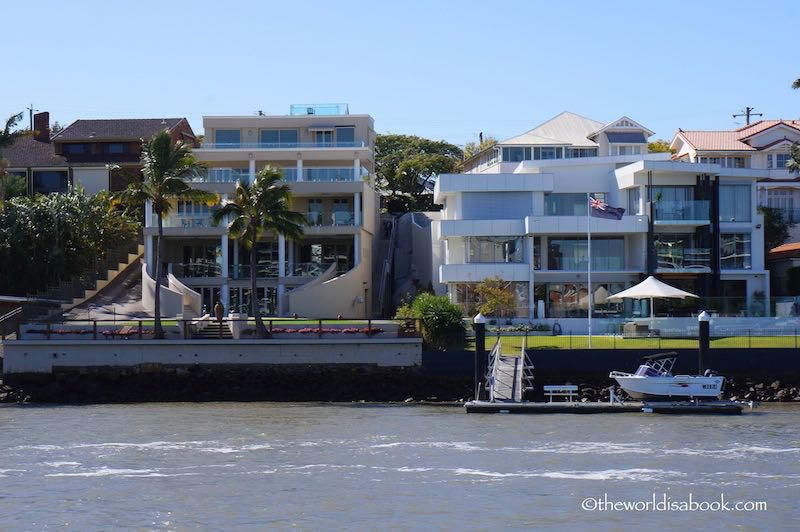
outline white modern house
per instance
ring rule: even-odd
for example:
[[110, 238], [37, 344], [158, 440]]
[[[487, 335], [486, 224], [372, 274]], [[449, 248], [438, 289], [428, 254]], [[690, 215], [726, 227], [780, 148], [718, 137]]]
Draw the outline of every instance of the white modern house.
[[[532, 319], [587, 317], [590, 289], [593, 294], [593, 317], [647, 316], [649, 311], [644, 303], [610, 304], [605, 298], [638, 282], [652, 273], [671, 284], [702, 296], [704, 304], [714, 304], [720, 313], [735, 315], [767, 313], [769, 292], [768, 273], [764, 270], [762, 220], [756, 212], [756, 176], [716, 162], [672, 161], [669, 153], [648, 154], [647, 140], [654, 133], [627, 116], [605, 124], [567, 111], [522, 134], [502, 142], [465, 162], [465, 173], [440, 176], [434, 192], [434, 202], [444, 205], [442, 212], [432, 216], [433, 276], [436, 292], [445, 293], [468, 313], [474, 312], [476, 283], [495, 276], [507, 282], [517, 301], [513, 317]], [[588, 217], [587, 193], [609, 205], [627, 209], [621, 220]], [[662, 313], [691, 316], [691, 303], [675, 303], [655, 308]], [[588, 287], [588, 254], [587, 229], [591, 230], [592, 287]]]
[[[279, 316], [296, 314], [317, 317], [367, 317], [371, 313], [373, 242], [378, 222], [378, 203], [374, 184], [374, 123], [370, 115], [351, 115], [346, 104], [292, 105], [288, 116], [204, 116], [205, 142], [193, 152], [209, 168], [194, 180], [193, 187], [215, 192], [220, 200], [216, 206], [182, 201], [164, 222], [166, 266], [169, 273], [169, 287], [162, 287], [166, 316], [191, 310], [196, 313], [210, 311], [218, 300], [229, 310], [247, 312], [250, 307], [250, 278], [255, 274], [258, 284], [257, 296], [263, 314]], [[250, 182], [266, 164], [280, 167], [294, 194], [293, 209], [306, 215], [303, 239], [289, 242], [281, 235], [266, 235], [257, 246], [257, 271], [250, 271], [249, 251], [229, 236], [225, 225], [212, 226], [212, 213], [233, 194], [237, 180]], [[143, 299], [146, 308], [153, 291], [152, 271], [157, 223], [148, 205], [145, 231], [146, 264]]]

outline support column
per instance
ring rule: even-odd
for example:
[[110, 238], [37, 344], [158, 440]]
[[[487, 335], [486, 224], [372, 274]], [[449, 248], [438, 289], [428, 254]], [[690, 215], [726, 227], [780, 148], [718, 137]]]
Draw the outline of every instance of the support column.
[[233, 240], [233, 273], [232, 277], [237, 280], [239, 276], [239, 260], [238, 239]]
[[145, 227], [154, 227], [153, 221], [153, 217], [152, 200], [146, 200], [145, 205]]
[[155, 275], [153, 267], [154, 255], [154, 247], [153, 245], [154, 239], [153, 235], [145, 235], [145, 259], [148, 273], [152, 276]]
[[277, 308], [279, 316], [283, 315], [283, 303], [285, 290], [284, 281], [285, 274], [286, 246], [285, 237], [282, 235], [278, 235], [278, 274], [277, 297]]
[[295, 241], [290, 241], [287, 245], [288, 250], [287, 254], [288, 256], [288, 276], [293, 276], [295, 267]]
[[298, 157], [296, 165], [297, 177], [297, 181], [300, 182], [304, 181], [303, 168], [303, 162], [302, 158]]
[[360, 247], [361, 235], [357, 233], [354, 237], [354, 267], [360, 264], [361, 260], [361, 251]]
[[528, 278], [528, 315], [529, 319], [533, 319], [535, 306], [534, 295], [534, 240], [533, 236], [528, 236], [527, 239], [526, 261], [529, 267]]
[[248, 172], [249, 183], [251, 184], [253, 183], [255, 179], [256, 169], [256, 162], [252, 154], [250, 154], [250, 158], [248, 162], [249, 163]]
[[228, 270], [229, 258], [228, 248], [229, 238], [227, 234], [223, 234], [221, 237], [221, 255], [220, 276], [222, 279], [222, 284], [220, 290], [220, 296], [222, 304], [226, 311], [230, 313], [230, 297], [228, 280], [229, 274]]
[[354, 177], [354, 181], [356, 181], [359, 179], [360, 175], [361, 166], [359, 158], [355, 158], [354, 161], [353, 167]]
[[362, 224], [361, 194], [361, 193], [357, 191], [354, 195], [354, 225], [359, 228]]

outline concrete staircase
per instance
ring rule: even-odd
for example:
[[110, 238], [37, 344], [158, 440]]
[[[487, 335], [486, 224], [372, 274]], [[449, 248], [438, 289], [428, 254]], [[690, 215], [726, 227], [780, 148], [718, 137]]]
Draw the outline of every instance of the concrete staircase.
[[95, 289], [87, 290], [84, 292], [83, 296], [74, 298], [72, 302], [65, 303], [61, 304], [62, 310], [66, 311], [85, 303], [95, 297], [101, 292], [116, 278], [129, 267], [140, 260], [143, 256], [144, 252], [144, 245], [138, 244], [136, 253], [128, 253], [127, 258], [127, 262], [120, 262], [116, 268], [107, 270], [106, 280], [97, 279]]
[[[219, 322], [212, 320], [200, 330], [193, 334], [193, 339], [232, 339], [232, 335], [231, 330], [227, 322], [222, 322], [221, 327]], [[221, 328], [221, 334], [219, 333]]]

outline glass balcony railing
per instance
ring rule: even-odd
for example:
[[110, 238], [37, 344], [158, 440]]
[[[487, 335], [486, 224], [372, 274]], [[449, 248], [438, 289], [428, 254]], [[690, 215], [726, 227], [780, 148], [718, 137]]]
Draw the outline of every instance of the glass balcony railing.
[[265, 149], [269, 150], [319, 148], [362, 148], [367, 146], [366, 141], [335, 141], [307, 142], [269, 143], [251, 142], [225, 143], [205, 142], [201, 145], [201, 149], [216, 149], [220, 150], [229, 149]]
[[[163, 227], [168, 228], [209, 228], [214, 227], [211, 214], [172, 214], [163, 219]], [[158, 227], [158, 216], [153, 213], [150, 227]], [[225, 225], [220, 224], [221, 228]]]
[[655, 201], [654, 206], [654, 222], [659, 223], [676, 224], [696, 222], [709, 223], [710, 219], [709, 214], [709, 200], [694, 200], [692, 201]]
[[[331, 265], [331, 263], [305, 262], [285, 262], [285, 275], [299, 277], [315, 277], [323, 274]], [[256, 267], [256, 274], [258, 278], [278, 278], [278, 261], [268, 261], [259, 263]], [[250, 265], [240, 264], [229, 268], [229, 273], [233, 278], [244, 279], [249, 279], [252, 271]]]
[[355, 225], [355, 215], [354, 211], [345, 211], [312, 211], [306, 213], [307, 225], [310, 226], [351, 226]]
[[222, 168], [211, 168], [197, 174], [190, 179], [191, 182], [199, 183], [203, 182], [214, 183], [234, 183], [240, 180], [246, 182], [249, 180], [249, 173], [248, 169]]
[[711, 248], [684, 248], [674, 245], [656, 244], [657, 264], [657, 269], [664, 272], [675, 271], [696, 272], [709, 271], [711, 266]]
[[177, 277], [190, 278], [219, 277], [221, 273], [221, 265], [215, 261], [205, 260], [199, 260], [186, 263], [171, 263], [169, 268], [172, 274]]
[[294, 104], [290, 105], [290, 116], [298, 116], [317, 115], [330, 116], [349, 115], [349, 109], [348, 104], [340, 103], [334, 103], [332, 104]]

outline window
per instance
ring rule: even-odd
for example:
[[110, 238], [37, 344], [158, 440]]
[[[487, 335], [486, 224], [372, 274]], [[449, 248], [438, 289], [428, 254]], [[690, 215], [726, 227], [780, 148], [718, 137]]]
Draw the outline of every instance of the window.
[[[588, 243], [586, 237], [566, 237], [564, 238], [549, 238], [548, 243], [548, 269], [553, 270], [582, 271], [588, 269]], [[622, 270], [624, 266], [624, 238], [616, 237], [592, 237], [592, 271], [609, 271]]]
[[333, 140], [333, 131], [329, 130], [325, 130], [323, 131], [314, 131], [313, 134], [314, 142], [319, 145], [331, 145]]
[[641, 149], [642, 147], [638, 145], [626, 146], [616, 146], [616, 155], [636, 155], [641, 154]]
[[628, 189], [628, 213], [633, 214], [640, 214], [640, 200], [641, 192], [639, 187], [636, 187]]
[[519, 263], [523, 262], [523, 237], [466, 237], [467, 263]]
[[504, 162], [519, 162], [525, 160], [531, 160], [531, 147], [512, 147], [508, 148], [504, 147], [502, 150], [503, 156], [502, 158]]
[[109, 154], [121, 154], [128, 153], [128, 145], [124, 143], [108, 143], [103, 145], [103, 149], [104, 153]]
[[736, 233], [734, 234], [721, 234], [720, 239], [720, 269], [751, 269], [751, 239], [750, 234], [744, 233]]
[[747, 222], [751, 221], [751, 185], [719, 185], [719, 209], [721, 222]]
[[597, 157], [598, 153], [598, 148], [566, 148], [566, 158], [576, 158], [593, 157]]
[[[535, 300], [545, 300], [547, 306], [546, 315], [553, 318], [576, 317], [585, 317], [588, 313], [589, 300], [587, 287], [586, 283], [548, 283], [535, 285]], [[622, 283], [593, 283], [593, 304], [595, 312], [603, 308], [603, 316], [621, 315], [624, 303], [609, 303], [606, 299], [608, 295], [622, 291], [626, 286]]]
[[791, 158], [790, 154], [786, 153], [777, 153], [776, 156], [776, 168], [782, 169], [787, 167], [787, 164]]
[[[477, 283], [448, 283], [448, 291], [454, 303], [461, 307], [463, 311], [466, 315], [473, 315], [477, 313], [477, 305], [481, 302], [481, 298], [475, 291], [475, 287]], [[505, 289], [514, 294], [516, 308], [500, 311], [499, 314], [504, 317], [527, 317], [529, 304], [528, 299], [528, 282], [508, 282]]]
[[68, 187], [68, 175], [66, 170], [52, 170], [48, 171], [33, 171], [33, 194], [39, 193], [46, 194], [58, 192], [65, 192]]
[[[550, 216], [584, 216], [588, 215], [588, 199], [586, 193], [554, 193], [550, 194], [545, 194], [545, 215]], [[604, 202], [606, 201], [606, 194], [603, 192], [592, 193], [594, 198]]]
[[355, 126], [341, 126], [335, 128], [337, 145], [348, 147], [353, 145], [355, 141]]
[[694, 270], [710, 268], [711, 264], [711, 252], [710, 248], [700, 246], [699, 240], [694, 233], [656, 233], [654, 242], [657, 259], [657, 268], [664, 270]]
[[215, 130], [215, 143], [219, 144], [236, 146], [241, 144], [241, 130], [221, 130]]
[[75, 144], [63, 144], [63, 153], [66, 155], [78, 155], [89, 154], [89, 144], [77, 143]]
[[298, 143], [298, 132], [294, 129], [288, 129], [286, 130], [261, 130], [260, 135], [260, 143], [265, 144], [273, 144], [290, 145]]

